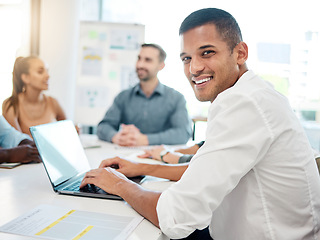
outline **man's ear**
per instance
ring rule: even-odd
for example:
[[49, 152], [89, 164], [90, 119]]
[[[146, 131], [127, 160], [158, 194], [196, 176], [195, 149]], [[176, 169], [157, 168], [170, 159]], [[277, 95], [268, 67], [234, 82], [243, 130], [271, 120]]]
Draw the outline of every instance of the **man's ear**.
[[236, 51], [238, 56], [237, 57], [237, 61], [239, 65], [241, 65], [245, 64], [245, 63], [248, 58], [248, 47], [246, 43], [244, 42], [240, 42], [235, 48], [234, 50]]
[[165, 67], [165, 63], [163, 62], [161, 63], [160, 63], [159, 67], [159, 71], [163, 69]]

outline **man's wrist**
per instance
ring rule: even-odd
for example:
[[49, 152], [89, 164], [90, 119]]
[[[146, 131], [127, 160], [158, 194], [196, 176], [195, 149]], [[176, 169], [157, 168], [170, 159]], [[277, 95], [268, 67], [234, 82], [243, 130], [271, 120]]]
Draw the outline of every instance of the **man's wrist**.
[[141, 134], [142, 136], [142, 144], [140, 145], [147, 145], [145, 146], [149, 145], [149, 143], [148, 136], [145, 134]]
[[158, 170], [158, 166], [160, 165], [155, 164], [151, 164], [139, 163], [139, 173], [136, 175], [140, 176], [138, 175], [144, 176], [148, 175], [153, 176], [154, 171]]
[[165, 161], [164, 162], [164, 158], [170, 151], [166, 149], [165, 149], [161, 151], [160, 154], [160, 160], [165, 163], [169, 163]]
[[117, 182], [117, 186], [116, 188], [118, 192], [116, 194], [122, 197], [123, 197], [128, 190], [129, 188], [130, 190], [131, 185], [136, 183], [132, 182], [134, 181], [130, 181], [127, 177], [127, 179], [119, 179], [118, 184]]
[[115, 144], [118, 144], [119, 142], [119, 134], [117, 133], [111, 138], [111, 142]]
[[172, 152], [171, 151], [169, 152], [165, 155], [163, 157], [163, 161], [167, 163], [174, 164], [180, 163], [179, 162], [179, 158], [184, 155], [180, 153]]

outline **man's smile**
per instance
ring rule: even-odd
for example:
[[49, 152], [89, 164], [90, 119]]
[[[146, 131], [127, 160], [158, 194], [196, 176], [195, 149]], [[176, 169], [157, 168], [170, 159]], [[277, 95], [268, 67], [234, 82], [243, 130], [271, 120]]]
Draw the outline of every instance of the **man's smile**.
[[196, 84], [196, 85], [204, 83], [209, 81], [213, 79], [213, 77], [211, 76], [209, 77], [199, 79], [201, 78], [192, 77], [192, 79], [191, 77], [192, 82]]

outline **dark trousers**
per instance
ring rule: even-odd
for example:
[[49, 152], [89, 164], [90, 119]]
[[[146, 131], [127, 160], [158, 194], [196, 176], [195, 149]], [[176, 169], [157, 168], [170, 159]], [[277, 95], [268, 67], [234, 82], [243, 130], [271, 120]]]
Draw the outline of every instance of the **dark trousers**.
[[[207, 228], [206, 228], [202, 230], [196, 230], [191, 234], [187, 237], [182, 239], [179, 240], [213, 240], [210, 235], [209, 232], [208, 226]], [[173, 240], [172, 238], [171, 240]]]

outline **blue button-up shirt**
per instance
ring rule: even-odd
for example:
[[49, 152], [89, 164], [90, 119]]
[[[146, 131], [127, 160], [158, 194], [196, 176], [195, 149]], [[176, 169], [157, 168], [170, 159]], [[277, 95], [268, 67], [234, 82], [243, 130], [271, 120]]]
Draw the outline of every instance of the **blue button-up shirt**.
[[22, 140], [27, 139], [31, 139], [29, 136], [18, 131], [10, 125], [2, 115], [0, 117], [0, 147], [3, 148], [12, 148], [17, 146]]
[[151, 96], [147, 98], [138, 84], [132, 88], [122, 91], [114, 100], [113, 104], [109, 109], [102, 120], [98, 125], [97, 130], [97, 134], [100, 139], [111, 142], [112, 137], [116, 134], [119, 129], [120, 124], [133, 124], [139, 129], [141, 133], [146, 134], [150, 145], [167, 144], [183, 144], [187, 142], [191, 136], [191, 122], [186, 107], [186, 102], [184, 96], [177, 91], [169, 87], [159, 83]]

